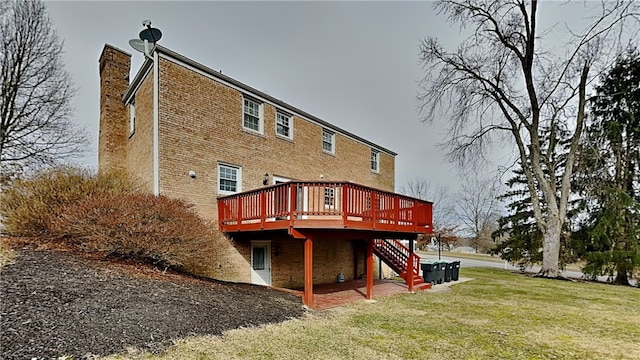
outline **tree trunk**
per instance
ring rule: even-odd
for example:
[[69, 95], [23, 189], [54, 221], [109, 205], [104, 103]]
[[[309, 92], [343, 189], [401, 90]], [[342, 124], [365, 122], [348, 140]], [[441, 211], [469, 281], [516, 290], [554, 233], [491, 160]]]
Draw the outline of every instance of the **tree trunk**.
[[616, 267], [616, 276], [613, 282], [618, 285], [622, 285], [629, 286], [629, 280], [627, 274], [627, 269], [625, 265], [621, 263], [618, 263]]
[[553, 278], [560, 276], [559, 263], [561, 228], [561, 222], [559, 217], [553, 216], [548, 219], [546, 228], [545, 229], [543, 237], [543, 263], [539, 275], [544, 277]]

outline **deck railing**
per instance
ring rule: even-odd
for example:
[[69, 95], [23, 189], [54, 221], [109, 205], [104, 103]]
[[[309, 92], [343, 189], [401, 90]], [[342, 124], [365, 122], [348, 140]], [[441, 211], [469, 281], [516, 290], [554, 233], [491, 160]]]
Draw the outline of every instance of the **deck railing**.
[[218, 198], [219, 223], [221, 230], [226, 232], [243, 231], [251, 231], [291, 227], [332, 228], [346, 228], [430, 233], [432, 224], [432, 203], [402, 195], [349, 182], [315, 181], [292, 181]]

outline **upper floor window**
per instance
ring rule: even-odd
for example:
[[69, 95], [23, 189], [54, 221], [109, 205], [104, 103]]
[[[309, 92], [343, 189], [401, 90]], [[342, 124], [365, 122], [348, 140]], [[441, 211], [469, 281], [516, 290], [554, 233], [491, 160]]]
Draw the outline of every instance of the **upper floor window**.
[[276, 115], [276, 134], [287, 138], [292, 139], [293, 135], [292, 130], [292, 117], [277, 110]]
[[243, 101], [243, 128], [249, 130], [260, 133], [263, 133], [262, 103], [256, 101], [245, 97]]
[[218, 164], [218, 193], [226, 195], [236, 193], [242, 191], [242, 183], [241, 168], [236, 166], [229, 165], [223, 164]]
[[371, 149], [370, 167], [372, 171], [377, 172], [375, 173], [379, 172], [379, 153], [377, 150]]
[[129, 135], [131, 135], [135, 132], [136, 120], [135, 105], [135, 101], [134, 101], [130, 103], [129, 108], [130, 117], [129, 122]]
[[332, 154], [335, 153], [335, 133], [326, 129], [323, 129], [322, 136], [322, 145], [323, 151], [327, 152]]

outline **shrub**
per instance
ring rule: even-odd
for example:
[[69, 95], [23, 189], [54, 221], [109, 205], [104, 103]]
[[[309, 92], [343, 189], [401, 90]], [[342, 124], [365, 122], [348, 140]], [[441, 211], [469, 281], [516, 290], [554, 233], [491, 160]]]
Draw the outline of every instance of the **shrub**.
[[66, 167], [41, 172], [25, 179], [15, 180], [0, 193], [0, 214], [7, 234], [23, 238], [24, 242], [51, 248], [64, 248], [108, 256], [118, 256], [206, 276], [213, 274], [214, 267], [209, 265], [215, 261], [219, 251], [229, 247], [228, 239], [220, 232], [197, 215], [192, 206], [180, 200], [140, 193], [137, 184], [129, 179], [124, 172], [108, 172], [95, 175], [84, 169]]
[[95, 175], [89, 170], [71, 167], [64, 167], [42, 171], [24, 179], [19, 179], [14, 181], [0, 193], [0, 216], [3, 220], [4, 232], [10, 235], [28, 237], [45, 236], [49, 233], [48, 220], [52, 215], [58, 213], [61, 207], [84, 199], [93, 194], [111, 194], [132, 193], [137, 189], [137, 185], [130, 179], [124, 171], [115, 171], [102, 173]]
[[212, 226], [199, 217], [192, 206], [181, 200], [147, 194], [94, 194], [86, 199], [72, 203], [62, 208], [60, 214], [51, 219], [51, 233], [69, 245], [87, 252], [99, 253], [108, 256], [116, 256], [135, 259], [166, 268], [172, 268], [196, 274], [205, 275], [212, 260], [216, 258], [217, 249], [224, 248], [222, 242], [229, 241]]

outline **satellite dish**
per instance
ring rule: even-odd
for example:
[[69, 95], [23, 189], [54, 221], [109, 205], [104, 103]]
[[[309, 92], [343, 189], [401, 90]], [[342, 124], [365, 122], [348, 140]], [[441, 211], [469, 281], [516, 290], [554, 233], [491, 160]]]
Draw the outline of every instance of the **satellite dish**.
[[151, 21], [147, 19], [142, 21], [142, 25], [147, 28], [142, 30], [139, 34], [139, 39], [133, 39], [129, 40], [130, 46], [135, 49], [135, 50], [144, 54], [146, 58], [153, 60], [150, 54], [151, 50], [155, 45], [162, 37], [162, 33], [159, 29], [151, 27]]
[[134, 49], [137, 51], [148, 55], [150, 51], [149, 52], [150, 48], [148, 41], [146, 41], [138, 39], [133, 39], [129, 40], [129, 45]]
[[162, 33], [159, 29], [155, 28], [153, 28], [149, 26], [148, 28], [141, 31], [139, 35], [139, 36], [141, 40], [145, 40], [154, 44], [161, 39], [162, 35]]

